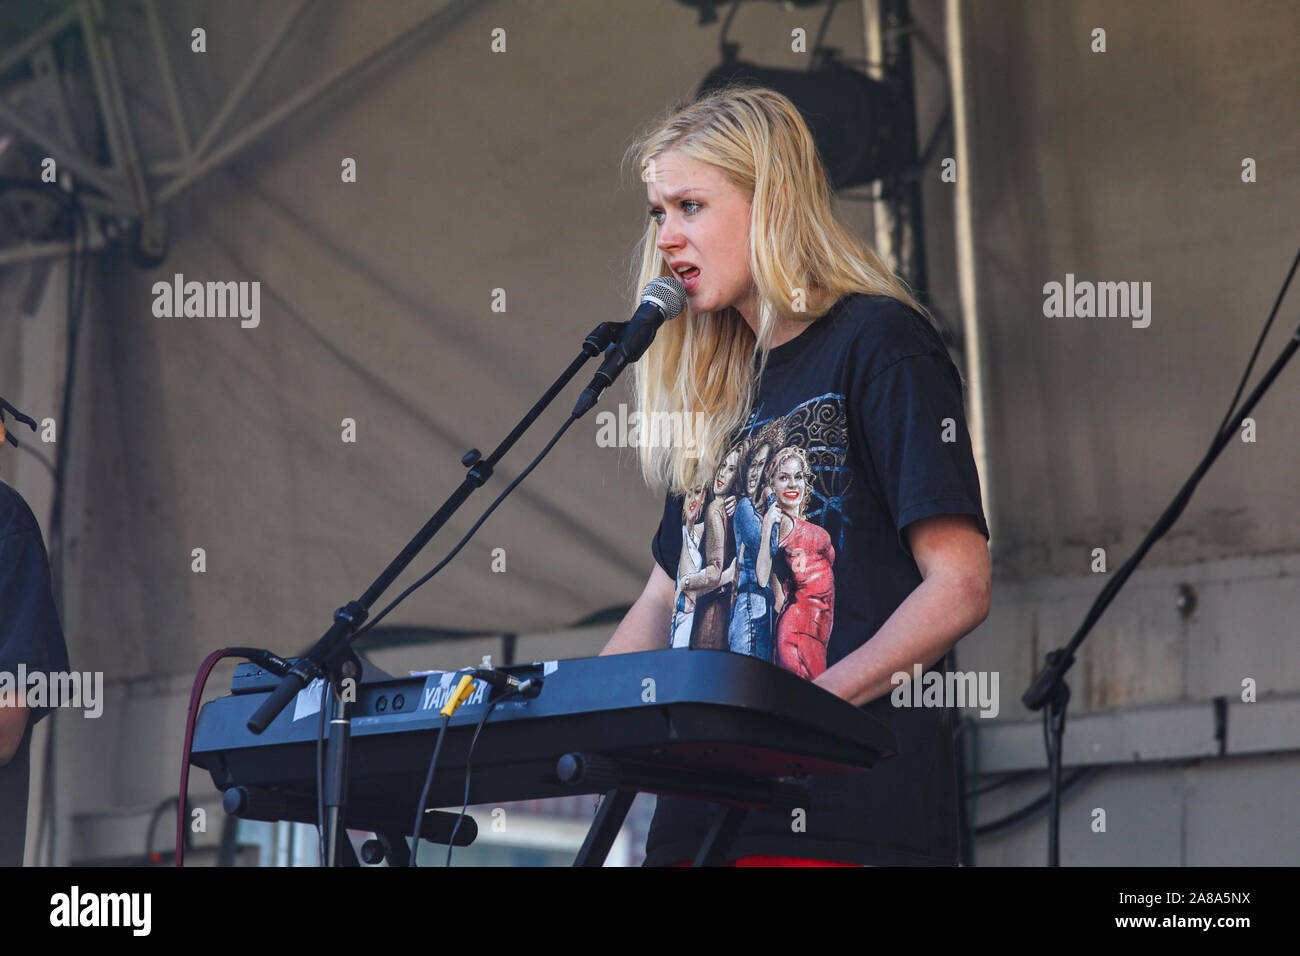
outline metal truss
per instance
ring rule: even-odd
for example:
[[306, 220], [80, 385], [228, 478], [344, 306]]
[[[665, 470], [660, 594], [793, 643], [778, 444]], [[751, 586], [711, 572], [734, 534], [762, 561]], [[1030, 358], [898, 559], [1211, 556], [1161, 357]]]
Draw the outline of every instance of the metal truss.
[[[441, 35], [482, 0], [441, 0], [429, 14], [359, 58], [294, 93], [241, 129], [219, 138], [308, 5], [307, 0], [297, 0], [282, 21], [272, 30], [197, 137], [192, 137], [186, 123], [177, 81], [168, 55], [155, 0], [138, 0], [146, 14], [153, 57], [176, 144], [177, 158], [144, 164], [131, 121], [118, 67], [117, 52], [101, 0], [84, 0], [71, 6], [0, 57], [0, 77], [24, 61], [30, 61], [37, 79], [30, 91], [46, 117], [57, 118], [41, 123], [0, 96], [0, 123], [46, 150], [59, 166], [96, 191], [80, 193], [80, 204], [89, 211], [115, 220], [118, 227], [139, 226], [137, 252], [145, 258], [160, 259], [165, 250], [165, 220], [161, 211], [170, 200], [294, 115], [401, 46]], [[55, 73], [57, 67], [51, 44], [69, 31], [76, 31], [85, 49], [110, 163], [106, 167], [78, 148], [72, 140], [69, 108]], [[73, 250], [71, 241], [23, 243], [0, 251], [0, 265], [67, 255]], [[96, 229], [90, 238], [90, 249], [103, 248], [108, 240]]]

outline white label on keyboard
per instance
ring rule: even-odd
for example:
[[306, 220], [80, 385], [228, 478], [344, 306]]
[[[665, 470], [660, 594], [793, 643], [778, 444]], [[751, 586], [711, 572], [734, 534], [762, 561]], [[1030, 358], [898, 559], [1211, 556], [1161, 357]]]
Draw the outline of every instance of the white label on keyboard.
[[318, 713], [321, 707], [322, 692], [324, 685], [324, 678], [315, 679], [296, 695], [293, 719], [294, 721]]

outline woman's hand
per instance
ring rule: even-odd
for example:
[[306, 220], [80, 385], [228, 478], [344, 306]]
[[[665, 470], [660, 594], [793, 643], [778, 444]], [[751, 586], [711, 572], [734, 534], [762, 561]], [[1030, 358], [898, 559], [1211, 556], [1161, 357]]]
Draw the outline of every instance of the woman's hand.
[[677, 583], [676, 593], [683, 595], [683, 610], [688, 613], [693, 611], [695, 602], [693, 593], [690, 582], [693, 573], [688, 573], [681, 576]]
[[723, 572], [720, 578], [719, 585], [727, 585], [735, 582], [737, 563], [737, 559], [733, 558], [733, 560]]

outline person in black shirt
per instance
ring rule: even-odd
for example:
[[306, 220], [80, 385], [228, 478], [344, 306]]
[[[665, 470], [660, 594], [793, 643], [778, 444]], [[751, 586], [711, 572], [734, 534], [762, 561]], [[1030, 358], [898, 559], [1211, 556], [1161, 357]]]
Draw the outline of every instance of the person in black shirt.
[[[953, 644], [986, 618], [992, 588], [987, 529], [963, 406], [961, 379], [924, 309], [867, 245], [839, 223], [831, 211], [829, 185], [806, 123], [786, 97], [763, 88], [731, 87], [700, 98], [656, 125], [633, 146], [651, 207], [635, 287], [658, 275], [677, 274], [687, 288], [687, 311], [664, 327], [632, 373], [632, 390], [641, 414], [703, 415], [691, 448], [642, 445], [639, 459], [648, 482], [665, 489], [664, 515], [650, 547], [656, 561], [643, 591], [601, 654], [661, 649], [688, 628], [680, 602], [683, 493], [737, 460], [733, 484], [712, 494], [736, 500], [724, 528], [717, 529], [718, 507], [705, 537], [727, 542], [726, 552], [706, 546], [710, 585], [720, 565], [734, 569], [723, 649], [756, 656], [792, 671], [863, 709], [892, 728], [900, 753], [864, 773], [810, 777], [811, 805], [795, 818], [751, 810], [728, 856], [736, 865], [955, 865], [959, 858], [956, 778], [950, 709], [892, 707], [896, 675], [935, 667]], [[714, 816], [707, 803], [660, 796], [646, 844], [646, 865], [678, 865], [694, 856]]]
[[[23, 664], [26, 673], [42, 672], [48, 675], [69, 670], [66, 646], [54, 604], [48, 560], [39, 527], [26, 501], [8, 484], [0, 480], [0, 675], [5, 675], [12, 692]], [[23, 860], [29, 784], [31, 736], [34, 725], [50, 711], [45, 707], [30, 708], [19, 702], [17, 693], [9, 693], [0, 703], [0, 866], [22, 866]], [[3, 427], [0, 423], [0, 448], [4, 441]]]

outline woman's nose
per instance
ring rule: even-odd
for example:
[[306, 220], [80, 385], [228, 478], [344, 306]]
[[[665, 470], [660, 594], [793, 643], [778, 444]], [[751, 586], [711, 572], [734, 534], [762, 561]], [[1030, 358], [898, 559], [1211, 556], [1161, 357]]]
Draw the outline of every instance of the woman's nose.
[[666, 251], [671, 248], [678, 246], [680, 242], [677, 228], [670, 219], [666, 218], [659, 228], [656, 244], [661, 251]]

